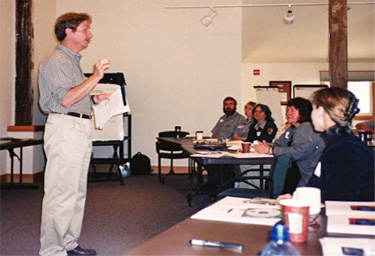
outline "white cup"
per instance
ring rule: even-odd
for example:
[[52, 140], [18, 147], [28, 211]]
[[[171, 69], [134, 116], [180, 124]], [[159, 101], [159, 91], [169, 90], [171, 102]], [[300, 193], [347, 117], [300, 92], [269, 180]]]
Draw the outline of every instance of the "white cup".
[[320, 189], [311, 187], [298, 187], [293, 194], [293, 199], [304, 202], [308, 203], [310, 207], [309, 212], [310, 216], [311, 215], [319, 214], [321, 209], [321, 193]]

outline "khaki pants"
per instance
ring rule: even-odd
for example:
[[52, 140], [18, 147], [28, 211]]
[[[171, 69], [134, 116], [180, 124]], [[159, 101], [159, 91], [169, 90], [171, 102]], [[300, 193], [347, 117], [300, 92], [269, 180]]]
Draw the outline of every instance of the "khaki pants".
[[90, 161], [92, 146], [90, 120], [84, 119], [58, 114], [50, 114], [45, 125], [44, 142], [44, 148], [47, 159], [46, 169], [45, 170], [44, 195], [42, 209], [41, 232], [40, 243], [41, 241], [40, 255], [67, 255], [67, 251], [74, 249], [78, 245], [77, 241], [80, 235], [84, 211], [86, 195], [88, 169]]

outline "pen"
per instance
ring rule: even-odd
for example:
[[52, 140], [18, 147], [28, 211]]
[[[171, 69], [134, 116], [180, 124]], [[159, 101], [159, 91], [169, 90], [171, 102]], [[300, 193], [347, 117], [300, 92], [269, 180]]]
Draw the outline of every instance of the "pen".
[[222, 242], [211, 241], [195, 239], [193, 239], [189, 241], [192, 245], [208, 246], [215, 247], [227, 248], [232, 249], [241, 250], [243, 249], [243, 245], [241, 244], [230, 243]]

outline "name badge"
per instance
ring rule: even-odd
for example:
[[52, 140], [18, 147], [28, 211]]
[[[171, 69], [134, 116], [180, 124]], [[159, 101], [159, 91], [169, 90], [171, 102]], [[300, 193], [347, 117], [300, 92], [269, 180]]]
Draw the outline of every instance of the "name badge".
[[285, 138], [288, 139], [289, 139], [289, 136], [290, 132], [288, 130], [285, 134]]
[[316, 167], [314, 172], [315, 176], [320, 177], [321, 175], [321, 162], [319, 162]]
[[258, 137], [261, 136], [261, 131], [257, 131], [257, 135]]

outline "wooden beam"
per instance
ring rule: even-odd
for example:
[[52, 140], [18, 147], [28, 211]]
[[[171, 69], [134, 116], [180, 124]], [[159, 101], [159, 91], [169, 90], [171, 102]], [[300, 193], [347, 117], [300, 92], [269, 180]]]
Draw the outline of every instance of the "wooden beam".
[[330, 51], [329, 58], [330, 80], [330, 86], [336, 87], [347, 88], [348, 74], [348, 58], [347, 35], [347, 0], [329, 0], [329, 23], [330, 43], [329, 47]]
[[31, 72], [33, 68], [32, 56], [33, 46], [33, 28], [31, 12], [32, 14], [32, 0], [16, 0], [16, 70], [15, 93], [15, 125], [32, 125], [33, 97], [32, 81]]

